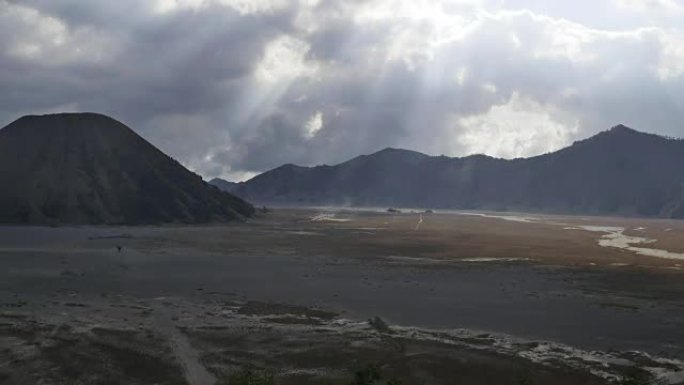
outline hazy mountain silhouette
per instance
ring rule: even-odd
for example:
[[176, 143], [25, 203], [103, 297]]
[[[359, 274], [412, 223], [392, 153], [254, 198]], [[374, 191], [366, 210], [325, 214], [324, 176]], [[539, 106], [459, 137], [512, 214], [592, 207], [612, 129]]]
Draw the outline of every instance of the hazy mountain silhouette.
[[106, 116], [90, 113], [25, 116], [0, 130], [0, 222], [42, 224], [62, 223], [81, 224], [140, 224], [169, 222], [192, 223], [237, 220], [251, 215], [254, 210], [250, 204], [235, 196], [215, 188], [143, 139], [122, 123]]
[[233, 193], [262, 204], [383, 206], [524, 211], [559, 213], [610, 214], [684, 218], [684, 141], [639, 132], [620, 125], [556, 152], [530, 158], [508, 160], [479, 155], [457, 158], [427, 156], [416, 152], [389, 148], [370, 155], [361, 156], [335, 166], [302, 167], [293, 165], [285, 165], [259, 175], [235, 188]]
[[219, 178], [214, 178], [208, 182], [210, 183], [210, 184], [218, 188], [223, 191], [228, 192], [232, 192], [239, 184], [240, 183], [232, 182]]

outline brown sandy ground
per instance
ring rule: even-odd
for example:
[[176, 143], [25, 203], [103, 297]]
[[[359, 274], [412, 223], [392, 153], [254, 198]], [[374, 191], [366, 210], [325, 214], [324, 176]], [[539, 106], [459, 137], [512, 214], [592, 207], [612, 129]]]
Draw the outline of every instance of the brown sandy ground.
[[[557, 216], [530, 214], [519, 214], [524, 217], [532, 217], [534, 221], [528, 223], [453, 213], [424, 213], [407, 211], [400, 213], [323, 208], [319, 209], [276, 209], [260, 214], [245, 224], [232, 224], [213, 226], [95, 227], [89, 229], [106, 229], [112, 236], [84, 239], [77, 228], [64, 228], [64, 239], [27, 239], [16, 241], [11, 238], [15, 235], [22, 236], [20, 228], [0, 231], [0, 252], [25, 251], [32, 248], [36, 251], [76, 251], [80, 252], [110, 250], [118, 245], [146, 252], [181, 253], [191, 250], [227, 255], [331, 256], [368, 258], [402, 257], [452, 259], [491, 258], [528, 260], [535, 263], [574, 266], [604, 266], [625, 265], [637, 267], [679, 270], [684, 269], [684, 260], [667, 259], [643, 256], [629, 251], [598, 246], [602, 233], [568, 228], [583, 226], [617, 226], [626, 228], [624, 234], [648, 238], [656, 241], [642, 246], [684, 253], [684, 221], [636, 218]], [[484, 215], [510, 215], [514, 214], [488, 213]], [[322, 212], [329, 216], [318, 220]], [[424, 222], [417, 226], [421, 214]], [[69, 232], [78, 234], [70, 238]]]
[[[600, 266], [623, 265], [637, 267], [682, 270], [684, 261], [641, 256], [629, 251], [598, 246], [601, 233], [566, 228], [585, 225], [626, 227], [625, 234], [651, 238], [657, 241], [644, 247], [661, 248], [675, 252], [684, 251], [684, 221], [650, 219], [524, 215], [533, 217], [539, 221], [525, 223], [477, 216], [448, 213], [422, 214], [423, 221], [417, 229], [420, 212], [407, 212], [398, 214], [331, 209], [314, 210], [292, 209], [277, 209], [253, 220], [245, 226], [171, 227], [144, 235], [135, 243], [152, 251], [156, 245], [165, 248], [191, 248], [224, 254], [261, 255], [333, 256], [366, 258], [396, 256], [400, 257], [454, 259], [493, 258], [529, 260], [536, 263], [577, 266]], [[333, 213], [333, 219], [313, 220], [323, 212]]]

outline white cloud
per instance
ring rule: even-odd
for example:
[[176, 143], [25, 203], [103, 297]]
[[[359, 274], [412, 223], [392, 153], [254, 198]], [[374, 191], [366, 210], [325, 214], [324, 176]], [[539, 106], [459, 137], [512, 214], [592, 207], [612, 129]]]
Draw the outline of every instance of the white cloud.
[[87, 27], [71, 28], [61, 20], [55, 17], [44, 14], [33, 8], [0, 0], [0, 25], [3, 29], [12, 30], [13, 34], [0, 39], [0, 46], [8, 56], [21, 60], [35, 61], [47, 66], [78, 62], [98, 63], [110, 59], [116, 52], [118, 48], [112, 39], [107, 35]]
[[164, 14], [186, 10], [191, 10], [196, 11], [200, 9], [214, 5], [219, 5], [232, 8], [244, 15], [258, 13], [272, 13], [282, 9], [288, 5], [287, 0], [153, 0], [153, 8], [156, 13]]
[[617, 6], [635, 11], [641, 11], [639, 12], [648, 11], [673, 12], [680, 12], [684, 11], [684, 6], [678, 3], [674, 0], [612, 0]]
[[310, 119], [305, 122], [304, 127], [304, 134], [307, 139], [311, 139], [320, 131], [323, 126], [323, 115], [321, 111], [317, 111]]
[[289, 82], [298, 77], [303, 76], [312, 76], [316, 70], [316, 64], [306, 61], [306, 55], [310, 48], [306, 42], [291, 36], [283, 35], [268, 43], [264, 49], [264, 53], [260, 61], [256, 66], [254, 73], [255, 78], [259, 81], [265, 83]]
[[468, 154], [484, 154], [496, 157], [509, 158], [527, 157], [541, 154], [557, 150], [569, 144], [572, 136], [577, 130], [576, 126], [568, 126], [554, 119], [545, 106], [514, 93], [507, 103], [494, 106], [485, 114], [458, 119], [458, 123], [461, 129], [458, 140]]
[[658, 74], [663, 81], [678, 77], [684, 73], [684, 33], [666, 33], [661, 30], [658, 34], [661, 45], [662, 45], [660, 59], [657, 69]]
[[176, 11], [182, 9], [186, 8], [195, 9], [201, 6], [206, 5], [206, 1], [202, 0], [153, 0], [153, 8], [155, 12], [163, 14]]

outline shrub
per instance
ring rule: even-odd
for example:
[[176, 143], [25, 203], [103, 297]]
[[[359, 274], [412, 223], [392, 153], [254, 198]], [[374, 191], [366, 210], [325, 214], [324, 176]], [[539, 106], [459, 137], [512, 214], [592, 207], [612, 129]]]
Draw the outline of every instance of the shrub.
[[370, 364], [365, 367], [356, 371], [354, 380], [350, 385], [372, 385], [377, 381], [381, 379], [381, 375], [379, 366], [375, 364]]
[[369, 325], [377, 331], [381, 333], [391, 333], [393, 332], [389, 325], [382, 319], [380, 317], [376, 316], [373, 318], [368, 320]]
[[648, 372], [642, 369], [636, 367], [628, 369], [622, 377], [617, 383], [619, 385], [653, 385], [657, 384], [652, 375]]

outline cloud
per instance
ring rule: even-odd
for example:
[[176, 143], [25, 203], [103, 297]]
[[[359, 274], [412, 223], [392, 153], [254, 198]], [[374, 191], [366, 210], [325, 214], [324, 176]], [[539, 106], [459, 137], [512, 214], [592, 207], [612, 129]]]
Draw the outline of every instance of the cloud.
[[296, 0], [158, 0], [152, 1], [0, 0], [0, 124], [4, 125], [24, 114], [63, 110], [104, 112], [124, 121], [160, 148], [206, 177], [245, 178], [283, 163], [315, 164], [333, 163], [389, 146], [457, 156], [478, 152], [505, 157], [528, 156], [550, 151], [619, 123], [666, 135], [684, 136], [680, 123], [684, 117], [684, 30], [680, 25], [682, 6], [670, 0], [618, 0], [563, 2], [540, 2], [529, 0]]
[[287, 35], [283, 35], [271, 41], [265, 46], [263, 54], [256, 66], [254, 70], [254, 75], [258, 81], [265, 83], [270, 83], [289, 82], [300, 77], [308, 76], [312, 76], [316, 70], [315, 66], [306, 60], [306, 55], [310, 48], [307, 42], [301, 40]]
[[73, 28], [58, 18], [40, 12], [33, 8], [17, 4], [0, 3], [0, 24], [6, 38], [0, 40], [0, 45], [4, 54], [17, 62], [38, 63], [44, 66], [60, 66], [77, 62], [94, 64], [111, 59], [111, 53], [117, 49], [114, 42], [96, 29], [85, 27], [79, 27]]
[[493, 106], [484, 114], [459, 119], [458, 125], [463, 128], [460, 130], [459, 141], [468, 153], [483, 154], [503, 158], [515, 158], [527, 156], [531, 154], [542, 154], [558, 150], [567, 144], [577, 130], [577, 125], [573, 126], [571, 122], [558, 122], [549, 109], [535, 101], [523, 98], [517, 93], [513, 93], [509, 101], [503, 104]]
[[684, 11], [684, 7], [673, 0], [614, 0], [615, 4], [619, 6], [630, 10], [643, 12], [644, 11], [669, 12], [680, 12]]
[[304, 136], [308, 139], [312, 139], [320, 131], [323, 126], [323, 117], [322, 112], [318, 111], [303, 125], [304, 131]]

